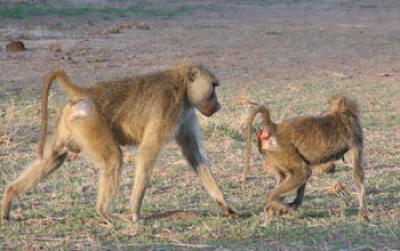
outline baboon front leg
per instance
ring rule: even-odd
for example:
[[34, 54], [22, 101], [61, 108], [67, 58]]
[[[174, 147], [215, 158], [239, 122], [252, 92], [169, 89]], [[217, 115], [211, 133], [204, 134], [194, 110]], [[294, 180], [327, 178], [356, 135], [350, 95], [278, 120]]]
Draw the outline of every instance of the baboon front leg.
[[[264, 161], [263, 165], [264, 169], [267, 174], [274, 174], [275, 177], [277, 181], [275, 188], [279, 186], [287, 177], [287, 175], [283, 172], [277, 168], [274, 167], [266, 161]], [[303, 200], [305, 188], [305, 184], [298, 188], [296, 193], [296, 197], [292, 202], [288, 204], [290, 207], [297, 208], [301, 206]]]
[[151, 177], [155, 161], [158, 155], [161, 148], [161, 141], [155, 135], [151, 135], [143, 140], [138, 149], [136, 169], [134, 184], [130, 201], [132, 213], [132, 220], [135, 221], [139, 220], [142, 201], [145, 193], [146, 186]]
[[5, 221], [9, 220], [10, 209], [12, 202], [16, 198], [22, 193], [27, 191], [36, 185], [44, 178], [59, 167], [65, 161], [67, 154], [67, 150], [62, 146], [56, 146], [57, 136], [58, 135], [54, 135], [46, 146], [44, 154], [43, 159], [39, 159], [35, 161], [26, 168], [15, 181], [8, 185], [4, 193], [2, 201], [2, 217]]
[[[279, 169], [275, 168], [266, 161], [263, 162], [264, 169], [267, 174], [271, 174], [271, 173], [275, 176], [276, 182], [276, 186], [274, 187], [277, 187], [286, 179], [287, 175]], [[300, 207], [303, 202], [304, 195], [304, 191], [306, 186], [306, 184], [305, 184], [298, 188], [296, 193], [296, 197], [293, 201], [288, 204], [290, 208], [291, 207], [296, 208]]]
[[217, 184], [214, 178], [210, 169], [206, 164], [205, 158], [203, 157], [201, 145], [201, 137], [199, 127], [196, 118], [192, 118], [192, 126], [182, 126], [178, 132], [176, 140], [185, 158], [193, 169], [200, 179], [203, 186], [206, 190], [218, 204], [223, 210], [225, 214], [230, 215], [239, 216], [239, 214], [230, 208], [226, 202], [223, 194]]
[[364, 172], [362, 164], [362, 148], [358, 146], [353, 146], [352, 149], [353, 171], [353, 180], [355, 184], [356, 189], [358, 193], [359, 205], [359, 212], [360, 216], [366, 220], [368, 220], [368, 215], [367, 204], [365, 196], [364, 177]]
[[113, 150], [107, 151], [108, 157], [100, 161], [96, 161], [98, 166], [100, 170], [99, 184], [99, 188], [96, 209], [97, 213], [104, 219], [109, 222], [111, 222], [109, 215], [110, 208], [114, 199], [117, 196], [119, 188], [119, 182], [121, 167], [121, 159], [122, 161], [120, 150], [119, 148], [114, 148]]

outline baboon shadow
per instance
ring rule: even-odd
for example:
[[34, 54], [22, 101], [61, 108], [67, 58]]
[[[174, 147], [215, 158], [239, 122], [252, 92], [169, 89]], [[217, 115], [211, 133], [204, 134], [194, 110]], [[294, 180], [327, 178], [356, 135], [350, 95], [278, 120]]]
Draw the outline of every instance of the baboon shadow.
[[146, 216], [143, 217], [144, 220], [158, 220], [162, 219], [173, 220], [187, 220], [196, 218], [199, 216], [197, 212], [197, 214], [193, 213], [193, 211], [178, 210], [169, 210], [171, 211], [157, 212], [150, 215]]
[[205, 210], [169, 210], [171, 211], [166, 211], [162, 212], [154, 213], [150, 215], [146, 216], [143, 217], [144, 220], [162, 220], [160, 219], [167, 220], [187, 220], [196, 219], [202, 217], [220, 217], [243, 218], [248, 218], [252, 216], [254, 214], [251, 212], [240, 212], [240, 216], [236, 217], [227, 216], [219, 214], [211, 213], [209, 211]]

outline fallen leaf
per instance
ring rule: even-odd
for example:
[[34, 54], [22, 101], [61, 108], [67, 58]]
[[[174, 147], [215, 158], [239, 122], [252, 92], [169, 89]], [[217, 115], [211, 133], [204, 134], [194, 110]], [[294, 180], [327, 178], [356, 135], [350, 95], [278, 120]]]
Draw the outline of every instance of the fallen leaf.
[[337, 181], [336, 183], [329, 187], [322, 190], [322, 193], [329, 194], [331, 194], [339, 196], [345, 196], [349, 194], [349, 190], [348, 186]]
[[257, 105], [259, 104], [255, 102], [250, 100], [247, 98], [238, 98], [237, 102], [235, 103], [238, 105]]
[[59, 43], [55, 42], [52, 43], [51, 42], [48, 46], [48, 49], [53, 52], [60, 52], [61, 50], [61, 45]]

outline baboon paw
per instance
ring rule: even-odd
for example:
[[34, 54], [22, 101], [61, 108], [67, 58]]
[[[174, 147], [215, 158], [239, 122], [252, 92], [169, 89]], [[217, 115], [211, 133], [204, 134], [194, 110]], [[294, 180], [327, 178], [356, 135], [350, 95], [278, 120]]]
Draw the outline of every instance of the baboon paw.
[[107, 216], [104, 217], [104, 216], [101, 217], [101, 221], [103, 221], [99, 223], [99, 227], [100, 226], [107, 228], [112, 228], [114, 227], [112, 219], [107, 215]]
[[239, 217], [240, 217], [240, 214], [228, 206], [225, 201], [222, 201], [216, 200], [216, 202], [222, 210], [224, 215], [226, 216]]
[[295, 215], [295, 214], [292, 210], [288, 209], [283, 211], [282, 211], [280, 216], [285, 217], [291, 217]]
[[290, 217], [294, 216], [294, 212], [292, 210], [288, 209], [270, 209], [266, 211], [267, 216], [272, 217]]
[[248, 188], [247, 187], [247, 183], [246, 185], [247, 178], [245, 177], [240, 177], [239, 180], [240, 185], [241, 183], [241, 188], [244, 189]]
[[360, 217], [364, 220], [368, 222], [370, 221], [370, 220], [367, 213], [365, 209], [361, 209], [359, 213]]
[[238, 218], [241, 216], [240, 213], [234, 210], [229, 207], [228, 207], [226, 211], [225, 210], [225, 215], [227, 215], [231, 217]]
[[96, 226], [104, 228], [111, 229], [114, 227], [113, 223], [101, 217], [101, 218], [96, 219], [92, 219], [88, 220], [88, 222], [87, 223], [92, 226]]
[[274, 202], [266, 206], [266, 207], [264, 210], [267, 216], [272, 217], [289, 217], [294, 215], [294, 212], [287, 206], [283, 204]]
[[105, 225], [103, 226], [108, 227], [112, 228], [113, 226], [113, 221], [109, 218], [101, 218], [101, 219], [104, 223]]
[[117, 219], [119, 219], [126, 222], [131, 222], [132, 220], [132, 216], [129, 214], [130, 215], [120, 214], [116, 216], [119, 218]]
[[134, 222], [138, 222], [140, 219], [139, 215], [134, 213], [133, 215], [132, 213], [132, 221]]
[[104, 212], [100, 210], [97, 211], [99, 212], [97, 212], [100, 217], [101, 220], [104, 221], [105, 224], [108, 225], [112, 226], [113, 224], [112, 219], [109, 215], [109, 214]]
[[10, 223], [10, 219], [11, 220], [9, 215], [3, 215], [2, 218], [2, 223], [5, 224], [6, 224]]
[[296, 209], [300, 207], [302, 203], [296, 202], [298, 201], [294, 201], [290, 203], [287, 205], [291, 208]]

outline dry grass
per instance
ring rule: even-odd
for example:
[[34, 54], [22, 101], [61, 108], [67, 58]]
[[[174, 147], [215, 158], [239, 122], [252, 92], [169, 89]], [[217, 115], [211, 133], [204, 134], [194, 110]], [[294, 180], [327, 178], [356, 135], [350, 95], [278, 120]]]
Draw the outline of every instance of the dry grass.
[[[316, 83], [296, 83], [296, 95], [283, 85], [269, 85], [268, 92], [264, 93], [265, 85], [261, 84], [249, 87], [247, 92], [226, 87], [221, 90], [220, 95], [225, 106], [221, 113], [210, 119], [201, 118], [208, 158], [219, 183], [232, 205], [247, 216], [240, 219], [231, 219], [222, 216], [216, 206], [202, 188], [198, 180], [186, 165], [174, 144], [169, 144], [160, 157], [150, 187], [147, 192], [143, 207], [144, 220], [138, 224], [123, 220], [128, 212], [128, 201], [134, 173], [134, 158], [127, 158], [122, 177], [121, 191], [114, 208], [115, 227], [110, 229], [99, 226], [95, 213], [96, 179], [97, 170], [81, 156], [76, 161], [69, 161], [59, 170], [15, 203], [13, 214], [18, 220], [8, 225], [0, 225], [0, 241], [4, 249], [25, 248], [49, 248], [62, 247], [68, 249], [97, 248], [118, 248], [127, 249], [131, 247], [186, 249], [196, 248], [213, 249], [222, 246], [230, 248], [251, 249], [267, 245], [272, 248], [339, 249], [363, 249], [367, 248], [394, 249], [399, 247], [399, 211], [400, 199], [398, 191], [400, 164], [399, 144], [400, 140], [398, 125], [393, 119], [398, 119], [400, 99], [386, 97], [390, 86], [391, 94], [400, 92], [400, 88], [389, 78], [380, 79], [381, 88], [375, 89], [367, 85], [338, 83], [330, 86]], [[357, 216], [357, 201], [351, 181], [351, 171], [347, 163], [338, 162], [338, 171], [334, 174], [314, 174], [307, 187], [304, 206], [297, 211], [296, 216], [288, 219], [265, 219], [262, 213], [266, 194], [274, 185], [273, 179], [264, 175], [260, 156], [254, 150], [250, 179], [246, 188], [242, 191], [238, 182], [242, 161], [244, 143], [242, 133], [249, 106], [238, 105], [236, 101], [242, 94], [256, 101], [271, 100], [268, 104], [276, 118], [290, 106], [289, 117], [299, 113], [316, 114], [320, 112], [330, 94], [341, 92], [351, 93], [360, 88], [366, 89], [362, 94], [356, 95], [363, 111], [366, 142], [366, 163], [368, 198], [372, 219], [370, 223], [360, 221]], [[10, 96], [1, 99], [1, 162], [0, 191], [4, 190], [5, 184], [15, 178], [25, 165], [34, 158], [39, 125], [37, 97]], [[328, 187], [339, 184], [351, 193], [327, 192]], [[59, 107], [62, 103], [56, 95], [52, 100], [51, 107]], [[124, 153], [134, 155], [135, 148], [126, 148]], [[373, 97], [378, 101], [373, 101], [364, 97]], [[314, 86], [313, 91], [309, 90], [310, 85]]]

